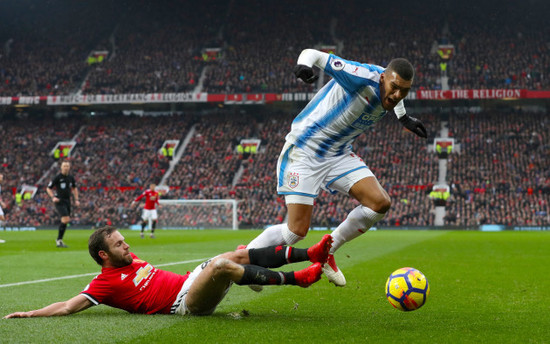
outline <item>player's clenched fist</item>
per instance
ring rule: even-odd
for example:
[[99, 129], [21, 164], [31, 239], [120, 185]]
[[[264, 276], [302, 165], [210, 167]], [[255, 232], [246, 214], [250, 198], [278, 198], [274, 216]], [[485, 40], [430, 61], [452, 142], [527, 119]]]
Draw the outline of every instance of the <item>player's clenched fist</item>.
[[318, 75], [314, 73], [313, 68], [305, 65], [301, 65], [299, 64], [295, 66], [294, 71], [295, 76], [305, 82], [310, 84], [315, 82], [319, 77]]

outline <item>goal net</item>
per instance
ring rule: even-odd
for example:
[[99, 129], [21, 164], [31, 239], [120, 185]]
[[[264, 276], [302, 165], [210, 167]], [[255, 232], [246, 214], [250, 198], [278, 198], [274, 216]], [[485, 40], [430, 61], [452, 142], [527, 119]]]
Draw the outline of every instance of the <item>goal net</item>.
[[232, 199], [209, 200], [199, 199], [183, 199], [171, 200], [161, 199], [159, 202], [161, 206], [159, 208], [159, 227], [169, 229], [238, 229], [238, 221], [237, 210], [239, 201]]

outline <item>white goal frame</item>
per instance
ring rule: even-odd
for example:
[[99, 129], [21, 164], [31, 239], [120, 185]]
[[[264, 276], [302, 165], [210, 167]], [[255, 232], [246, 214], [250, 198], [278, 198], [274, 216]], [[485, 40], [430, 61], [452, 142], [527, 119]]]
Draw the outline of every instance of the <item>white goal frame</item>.
[[161, 206], [160, 211], [162, 211], [162, 207], [166, 206], [175, 205], [190, 205], [194, 206], [209, 205], [228, 205], [228, 204], [232, 206], [232, 230], [238, 230], [238, 204], [240, 201], [233, 199], [160, 199], [159, 202]]

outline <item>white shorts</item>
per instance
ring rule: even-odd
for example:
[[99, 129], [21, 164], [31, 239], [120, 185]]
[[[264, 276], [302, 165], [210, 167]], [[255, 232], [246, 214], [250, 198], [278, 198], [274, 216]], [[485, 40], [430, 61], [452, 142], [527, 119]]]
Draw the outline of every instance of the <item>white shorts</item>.
[[153, 220], [153, 221], [158, 219], [157, 209], [143, 209], [142, 215], [142, 219], [145, 221], [149, 220], [149, 219]]
[[[171, 311], [172, 314], [187, 315], [193, 314], [194, 315], [209, 315], [213, 313], [216, 309], [217, 305], [211, 309], [200, 313], [200, 314], [195, 313], [191, 313], [188, 308], [185, 301], [187, 295], [193, 283], [199, 275], [208, 265], [213, 259], [217, 258], [217, 256], [202, 263], [195, 268], [189, 275], [189, 276], [182, 286], [182, 287], [176, 298], [176, 300], [172, 306]], [[232, 282], [225, 291], [226, 295], [232, 285]]]
[[287, 142], [284, 147], [279, 157], [277, 171], [277, 193], [284, 196], [287, 204], [293, 203], [313, 205], [314, 200], [318, 195], [321, 188], [333, 193], [340, 192], [348, 195], [350, 189], [355, 183], [364, 178], [375, 176], [372, 172], [366, 165], [362, 159], [353, 153], [335, 157], [321, 158], [308, 154], [303, 150]]
[[4, 213], [2, 208], [0, 205], [0, 216], [4, 216]]

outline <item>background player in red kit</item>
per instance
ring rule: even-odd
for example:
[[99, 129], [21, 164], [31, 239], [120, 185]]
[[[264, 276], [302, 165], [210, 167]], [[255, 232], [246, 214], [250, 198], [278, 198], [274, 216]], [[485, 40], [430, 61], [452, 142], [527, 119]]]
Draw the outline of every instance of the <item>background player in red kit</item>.
[[[80, 294], [64, 302], [58, 302], [37, 310], [11, 313], [3, 318], [20, 318], [67, 315], [75, 313], [101, 303], [133, 313], [154, 314], [207, 315], [212, 314], [233, 283], [244, 285], [254, 284], [261, 285], [297, 285], [305, 288], [321, 279], [322, 266], [327, 260], [332, 241], [330, 235], [325, 235], [321, 241], [308, 249], [301, 249], [288, 246], [274, 246], [256, 249], [241, 249], [219, 255], [199, 265], [193, 272], [182, 275], [158, 269], [129, 251], [129, 245], [124, 241], [124, 237], [114, 227], [106, 226], [95, 231], [90, 237], [88, 245], [90, 254], [97, 263], [102, 266], [102, 270]], [[305, 269], [293, 272], [280, 272], [267, 269], [281, 266], [288, 263], [306, 261], [314, 263]]]
[[159, 192], [155, 191], [156, 185], [154, 184], [150, 184], [150, 188], [144, 192], [134, 200], [131, 204], [132, 207], [143, 198], [145, 197], [145, 205], [142, 213], [142, 217], [141, 230], [140, 237], [143, 238], [145, 228], [148, 222], [151, 222], [150, 229], [151, 227], [151, 232], [150, 237], [154, 239], [154, 230], [155, 232], [158, 217], [157, 208], [159, 205], [159, 199], [160, 195]]

